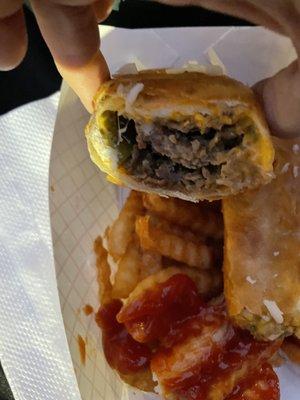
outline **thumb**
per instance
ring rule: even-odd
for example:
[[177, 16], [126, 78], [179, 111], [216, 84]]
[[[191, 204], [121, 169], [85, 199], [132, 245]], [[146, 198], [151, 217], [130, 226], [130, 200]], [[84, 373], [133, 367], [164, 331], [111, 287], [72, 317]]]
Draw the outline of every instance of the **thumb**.
[[265, 111], [266, 117], [272, 134], [284, 138], [292, 138], [300, 136], [300, 73], [298, 63], [296, 60], [286, 68], [282, 70], [272, 77], [261, 81], [254, 85], [253, 89], [262, 105]]

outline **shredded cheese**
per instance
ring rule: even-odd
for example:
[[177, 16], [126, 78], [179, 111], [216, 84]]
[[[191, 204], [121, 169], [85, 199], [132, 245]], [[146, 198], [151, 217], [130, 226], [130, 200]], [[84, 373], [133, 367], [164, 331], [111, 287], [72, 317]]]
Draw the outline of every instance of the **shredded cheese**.
[[124, 94], [124, 85], [121, 83], [120, 83], [117, 88], [117, 95], [119, 96], [123, 96]]
[[270, 317], [267, 315], [262, 315], [262, 317], [261, 317], [263, 320], [268, 322], [269, 320], [270, 322]]
[[298, 166], [294, 166], [293, 169], [293, 174], [294, 178], [297, 178], [299, 174], [299, 167]]
[[117, 272], [118, 268], [118, 267], [117, 263], [116, 263], [111, 255], [108, 255], [107, 260], [110, 267], [111, 272], [110, 277], [110, 281], [113, 286], [115, 282], [115, 276]]
[[272, 334], [267, 338], [271, 341], [273, 341], [277, 339], [281, 336], [281, 332], [280, 332], [276, 334]]
[[273, 319], [274, 319], [276, 323], [281, 324], [282, 324], [284, 320], [283, 318], [283, 314], [282, 312], [275, 301], [269, 300], [263, 300], [263, 304], [265, 305]]
[[287, 162], [286, 165], [285, 163], [281, 170], [281, 172], [282, 174], [287, 173], [288, 169], [289, 169], [290, 163]]
[[250, 284], [255, 284], [257, 281], [249, 276], [247, 276], [246, 279]]
[[228, 329], [228, 325], [226, 324], [224, 324], [224, 325], [215, 332], [214, 332], [212, 336], [212, 340], [216, 343], [220, 343], [223, 342], [225, 337], [226, 337], [226, 333]]
[[190, 60], [189, 59], [188, 64], [194, 65], [198, 65], [198, 62], [195, 60]]
[[294, 144], [292, 147], [293, 151], [294, 154], [298, 154], [300, 151], [300, 146], [298, 144]]
[[274, 251], [273, 255], [275, 256], [273, 257], [276, 257], [281, 253], [278, 251]]
[[144, 88], [144, 84], [142, 83], [136, 83], [129, 91], [126, 96], [125, 99], [126, 104], [125, 108], [128, 112], [136, 100], [138, 96], [143, 89]]

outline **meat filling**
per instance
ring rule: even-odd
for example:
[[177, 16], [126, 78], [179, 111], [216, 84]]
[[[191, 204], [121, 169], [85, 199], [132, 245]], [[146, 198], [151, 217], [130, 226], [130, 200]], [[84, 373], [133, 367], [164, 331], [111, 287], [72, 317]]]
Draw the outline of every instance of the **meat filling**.
[[203, 133], [196, 127], [192, 127], [187, 131], [183, 132], [179, 125], [175, 128], [174, 123], [170, 126], [157, 123], [147, 124], [135, 124], [133, 120], [128, 121], [123, 117], [119, 117], [119, 125], [122, 138], [133, 146], [132, 153], [123, 164], [127, 171], [143, 182], [168, 189], [183, 190], [191, 190], [195, 187], [210, 186], [218, 177], [222, 177], [222, 165], [226, 164], [232, 154], [231, 150], [242, 145], [244, 133], [237, 129], [235, 125], [223, 125], [220, 130], [208, 127]]

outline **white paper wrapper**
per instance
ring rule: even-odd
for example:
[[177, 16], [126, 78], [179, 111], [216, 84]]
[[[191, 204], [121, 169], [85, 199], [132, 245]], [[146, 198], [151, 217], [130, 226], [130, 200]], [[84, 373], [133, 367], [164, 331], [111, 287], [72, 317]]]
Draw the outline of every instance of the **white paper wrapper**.
[[50, 149], [58, 101], [58, 94], [47, 99], [35, 102], [8, 113], [0, 118], [0, 307], [0, 359], [16, 400], [79, 400], [80, 396], [75, 377], [65, 335], [58, 296], [52, 250], [48, 203], [48, 173]]

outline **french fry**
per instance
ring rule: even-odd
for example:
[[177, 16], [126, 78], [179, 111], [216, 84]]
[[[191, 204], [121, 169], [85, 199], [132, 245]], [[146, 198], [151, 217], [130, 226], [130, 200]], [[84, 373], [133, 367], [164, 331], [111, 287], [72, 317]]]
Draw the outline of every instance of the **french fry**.
[[131, 312], [131, 306], [139, 299], [147, 296], [147, 292], [152, 290], [160, 284], [166, 281], [173, 276], [179, 274], [184, 274], [189, 276], [195, 283], [199, 291], [202, 296], [207, 299], [215, 294], [216, 284], [217, 281], [213, 282], [214, 281], [210, 278], [211, 276], [210, 271], [198, 270], [191, 268], [187, 268], [169, 267], [149, 276], [140, 282], [131, 293], [124, 303], [122, 308], [117, 316], [117, 320], [121, 323], [125, 323], [126, 319]]
[[147, 369], [129, 374], [126, 375], [119, 373], [121, 379], [129, 385], [146, 392], [154, 392], [154, 389], [158, 382], [154, 382], [152, 373], [149, 367]]
[[196, 233], [189, 230], [185, 227], [180, 226], [170, 222], [168, 220], [160, 218], [153, 214], [147, 214], [145, 215], [150, 215], [150, 218], [153, 223], [157, 226], [164, 231], [168, 233], [171, 233], [184, 239], [195, 243], [199, 243], [200, 237], [203, 241], [206, 238], [201, 235]]
[[149, 290], [153, 289], [156, 285], [164, 282], [174, 275], [180, 273], [180, 268], [170, 267], [162, 270], [156, 273], [149, 276], [141, 281], [130, 294], [130, 295], [126, 300], [121, 310], [117, 316], [117, 320], [120, 322], [125, 322], [121, 319], [125, 309], [131, 305], [130, 304]]
[[143, 250], [142, 259], [142, 267], [140, 273], [139, 280], [142, 280], [147, 277], [151, 275], [156, 273], [162, 269], [162, 256], [158, 253], [154, 251], [150, 250]]
[[[96, 239], [94, 247], [97, 258], [99, 293], [101, 304], [109, 303], [114, 299], [123, 299], [124, 304], [117, 318], [122, 323], [122, 313], [138, 298], [175, 274], [184, 274], [188, 276], [195, 282], [199, 294], [206, 300], [210, 300], [222, 292], [222, 271], [216, 267], [222, 256], [223, 229], [222, 216], [218, 201], [213, 204], [205, 202], [195, 204], [176, 199], [167, 199], [156, 195], [144, 194], [132, 191], [118, 217], [111, 227], [106, 229], [103, 240], [100, 237]], [[130, 374], [119, 374], [123, 381], [144, 391], [153, 391], [155, 386], [150, 368]]]
[[132, 191], [129, 196], [123, 208], [120, 213], [118, 218], [114, 222], [109, 230], [107, 237], [108, 241], [108, 251], [111, 256], [117, 261], [121, 256], [125, 254], [127, 247], [129, 243], [132, 239], [135, 229], [135, 221], [136, 215], [139, 215], [143, 213], [142, 195], [138, 192]]
[[148, 215], [146, 216], [139, 216], [136, 220], [136, 232], [139, 237], [141, 246], [143, 249], [156, 251], [163, 256], [167, 257], [186, 264], [189, 266], [204, 269], [212, 268], [214, 260], [213, 253], [213, 248], [200, 241], [197, 243], [187, 240], [183, 237], [181, 237], [175, 233], [171, 233], [165, 230], [157, 224], [155, 224], [155, 219]]
[[102, 238], [98, 237], [94, 243], [94, 250], [96, 254], [97, 259], [96, 260], [97, 273], [97, 277], [99, 288], [99, 298], [102, 305], [110, 302], [112, 298], [112, 287], [110, 279], [111, 271], [107, 258], [108, 254], [106, 250], [103, 246]]
[[125, 253], [118, 261], [118, 269], [116, 273], [112, 291], [112, 297], [116, 299], [121, 298], [127, 298], [132, 291], [136, 286], [140, 279], [140, 272], [142, 268], [142, 254], [138, 244], [136, 240], [132, 240], [129, 244]]
[[223, 288], [222, 273], [221, 269], [214, 268], [207, 270], [199, 269], [190, 267], [186, 264], [178, 262], [169, 258], [162, 258], [162, 264], [161, 268], [165, 271], [169, 270], [171, 268], [175, 268], [180, 273], [185, 273], [196, 283], [198, 291], [205, 299], [209, 299], [212, 297], [217, 296], [221, 294]]
[[213, 207], [207, 202], [192, 203], [174, 198], [167, 198], [154, 194], [143, 194], [143, 203], [145, 208], [156, 215], [167, 220], [172, 223], [189, 228], [189, 230], [196, 232], [206, 237], [212, 237], [219, 240], [223, 235], [223, 222], [221, 213], [215, 206]]
[[206, 270], [201, 270], [194, 268], [182, 267], [178, 267], [179, 271], [189, 276], [195, 283], [197, 287], [199, 293], [204, 299], [209, 299], [220, 294], [222, 290], [222, 272], [216, 269]]

